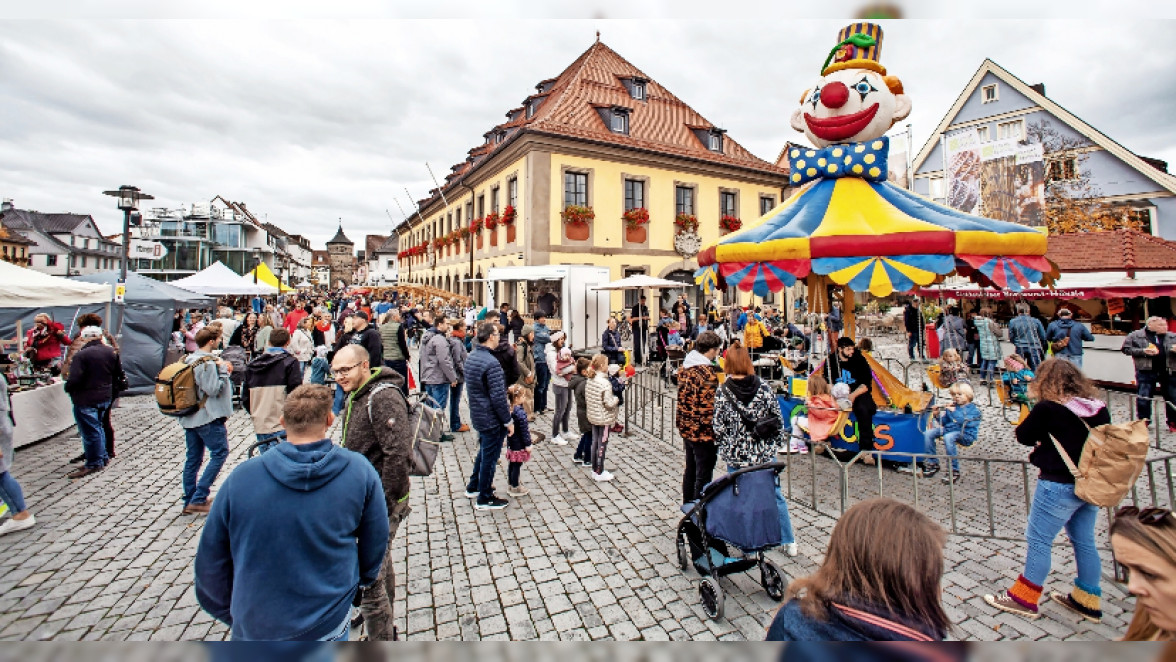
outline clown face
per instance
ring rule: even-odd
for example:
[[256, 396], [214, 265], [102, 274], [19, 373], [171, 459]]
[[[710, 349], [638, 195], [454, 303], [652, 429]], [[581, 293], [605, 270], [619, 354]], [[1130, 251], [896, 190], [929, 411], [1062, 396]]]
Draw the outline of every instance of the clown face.
[[871, 70], [855, 68], [832, 72], [825, 76], [802, 97], [801, 105], [791, 116], [791, 127], [806, 134], [813, 145], [821, 147], [839, 143], [864, 142], [883, 136], [895, 123], [907, 117], [911, 110], [910, 100], [902, 91], [901, 85], [896, 78], [884, 76]]

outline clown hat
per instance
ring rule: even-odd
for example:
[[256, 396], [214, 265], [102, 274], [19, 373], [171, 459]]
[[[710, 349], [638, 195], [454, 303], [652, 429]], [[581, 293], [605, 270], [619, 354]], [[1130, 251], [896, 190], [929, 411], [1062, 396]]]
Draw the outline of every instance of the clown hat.
[[822, 76], [845, 69], [868, 69], [886, 76], [886, 69], [879, 63], [883, 29], [878, 24], [859, 22], [843, 27], [838, 35], [838, 44], [833, 47], [822, 68]]

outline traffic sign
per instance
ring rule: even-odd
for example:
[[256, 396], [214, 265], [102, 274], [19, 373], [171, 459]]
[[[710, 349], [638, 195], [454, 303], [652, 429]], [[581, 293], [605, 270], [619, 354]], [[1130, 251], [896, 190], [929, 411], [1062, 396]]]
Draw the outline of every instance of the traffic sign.
[[128, 257], [132, 259], [161, 260], [169, 253], [167, 246], [159, 242], [140, 240], [133, 240], [129, 242]]

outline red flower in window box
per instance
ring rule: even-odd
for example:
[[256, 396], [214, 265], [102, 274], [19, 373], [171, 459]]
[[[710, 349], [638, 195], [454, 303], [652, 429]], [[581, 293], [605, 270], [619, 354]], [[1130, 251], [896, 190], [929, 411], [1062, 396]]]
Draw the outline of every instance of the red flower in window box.
[[723, 215], [720, 219], [720, 227], [727, 232], [734, 232], [740, 229], [742, 226], [741, 220], [733, 216], [727, 215]]
[[500, 219], [498, 212], [492, 212], [486, 216], [484, 220], [486, 229], [490, 230], [494, 230], [497, 226]]
[[469, 236], [471, 232], [469, 228], [463, 226], [454, 231], [454, 233], [458, 238], [463, 239]]
[[561, 217], [564, 223], [571, 225], [586, 225], [594, 219], [595, 215], [592, 207], [579, 205], [568, 205], [561, 213]]
[[693, 214], [680, 213], [675, 218], [674, 223], [677, 233], [694, 232], [698, 229], [699, 224], [697, 218]]
[[476, 218], [471, 221], [470, 226], [470, 232], [475, 234], [481, 232], [484, 226], [484, 219], [480, 218]]
[[643, 207], [639, 207], [626, 210], [622, 216], [627, 229], [635, 229], [643, 227], [649, 223], [649, 212]]
[[515, 221], [517, 212], [513, 206], [507, 205], [503, 211], [501, 218], [501, 222], [505, 225], [513, 225]]

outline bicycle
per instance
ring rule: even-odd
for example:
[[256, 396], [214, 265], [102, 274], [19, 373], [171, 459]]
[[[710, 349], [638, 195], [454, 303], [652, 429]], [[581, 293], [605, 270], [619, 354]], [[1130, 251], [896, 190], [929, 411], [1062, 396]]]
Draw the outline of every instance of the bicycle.
[[617, 329], [621, 336], [622, 341], [627, 342], [632, 340], [632, 327], [629, 321], [626, 312], [622, 310], [613, 312], [612, 316], [617, 322]]

